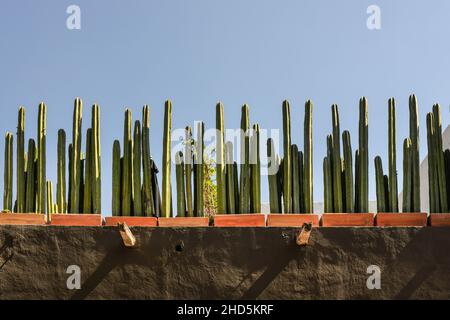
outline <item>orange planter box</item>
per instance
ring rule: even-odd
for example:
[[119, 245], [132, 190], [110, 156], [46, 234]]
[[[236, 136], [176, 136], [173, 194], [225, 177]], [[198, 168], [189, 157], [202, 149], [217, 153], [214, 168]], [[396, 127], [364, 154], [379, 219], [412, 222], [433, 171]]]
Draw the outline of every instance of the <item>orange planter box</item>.
[[0, 213], [0, 225], [46, 225], [45, 216], [46, 215], [33, 213], [26, 214], [28, 213]]
[[427, 213], [377, 213], [375, 220], [375, 226], [384, 226], [386, 227], [391, 226], [399, 227], [418, 226], [427, 226]]
[[374, 215], [371, 213], [324, 213], [322, 216], [322, 221], [321, 225], [324, 227], [361, 227], [374, 226]]
[[433, 227], [450, 227], [450, 214], [448, 213], [431, 213], [430, 216], [430, 225]]
[[129, 226], [137, 226], [156, 227], [158, 219], [155, 217], [150, 217], [128, 216], [114, 216], [112, 217], [105, 217], [105, 225], [108, 226], [117, 226], [119, 222], [120, 223], [125, 223]]
[[51, 214], [51, 220], [50, 224], [60, 226], [102, 226], [102, 218], [100, 214]]
[[158, 218], [158, 226], [163, 227], [208, 227], [209, 225], [209, 218], [207, 217], [177, 217], [169, 218], [162, 217]]
[[261, 214], [225, 214], [221, 215], [214, 215], [214, 226], [219, 227], [265, 227], [266, 223], [265, 222], [265, 215]]
[[267, 219], [267, 226], [272, 227], [301, 227], [305, 223], [312, 223], [313, 227], [319, 227], [319, 216], [316, 214], [268, 214]]

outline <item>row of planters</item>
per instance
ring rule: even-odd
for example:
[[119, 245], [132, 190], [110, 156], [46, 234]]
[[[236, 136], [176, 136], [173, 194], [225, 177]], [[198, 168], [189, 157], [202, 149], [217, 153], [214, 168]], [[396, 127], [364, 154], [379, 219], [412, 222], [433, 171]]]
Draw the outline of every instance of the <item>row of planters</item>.
[[[261, 210], [260, 126], [256, 123], [250, 126], [248, 105], [242, 105], [239, 165], [233, 153], [233, 143], [225, 140], [224, 107], [220, 102], [216, 106], [216, 148], [215, 185], [210, 184], [210, 164], [205, 155], [204, 135], [205, 127], [203, 121], [197, 124], [197, 135], [193, 136], [191, 126], [185, 129], [184, 150], [175, 154], [176, 195], [177, 219], [172, 219], [174, 213], [171, 180], [171, 135], [172, 103], [165, 101], [162, 166], [162, 192], [160, 192], [157, 175], [159, 171], [150, 153], [150, 109], [145, 105], [142, 110], [142, 121], [136, 120], [133, 127], [131, 110], [125, 110], [123, 142], [115, 140], [113, 144], [112, 193], [112, 223], [128, 220], [133, 224], [152, 224], [148, 218], [159, 217], [159, 225], [194, 225], [208, 221], [208, 216], [215, 215], [215, 225], [264, 225], [264, 215], [257, 215]], [[9, 132], [5, 136], [4, 212], [46, 214], [47, 222], [78, 225], [101, 222], [100, 108], [96, 104], [92, 106], [91, 126], [86, 130], [85, 152], [82, 151], [82, 101], [78, 97], [74, 103], [72, 141], [66, 149], [66, 134], [63, 128], [58, 131], [56, 202], [52, 182], [46, 180], [46, 107], [44, 103], [39, 104], [37, 141], [29, 139], [27, 152], [25, 148], [25, 108], [19, 107], [16, 148], [16, 199], [13, 203], [13, 134]], [[323, 160], [324, 208], [322, 225], [372, 225], [373, 214], [369, 213], [368, 184], [368, 107], [366, 98], [361, 98], [359, 104], [359, 117], [358, 148], [353, 156], [350, 133], [345, 129], [341, 136], [338, 106], [332, 105], [332, 132], [326, 139], [327, 153]], [[290, 102], [284, 101], [282, 105], [283, 129], [283, 154], [278, 156], [273, 139], [267, 139], [267, 156], [269, 167], [270, 223], [289, 225], [301, 221], [319, 222], [318, 216], [313, 214], [313, 178], [312, 101], [305, 102], [303, 152], [291, 139]], [[397, 174], [395, 101], [392, 97], [388, 103], [388, 174], [384, 174], [382, 160], [378, 155], [374, 160], [376, 176], [377, 214], [374, 224], [381, 225], [398, 224], [423, 225], [426, 214], [420, 212], [419, 132], [417, 99], [413, 94], [409, 99], [409, 136], [403, 141], [403, 177], [402, 214], [399, 209]], [[427, 115], [428, 176], [431, 219], [450, 224], [449, 216], [435, 213], [449, 213], [450, 185], [450, 150], [443, 150], [440, 106], [436, 104]], [[0, 220], [10, 219], [10, 215], [2, 214]], [[206, 191], [214, 188], [214, 197]], [[66, 166], [69, 175], [66, 187]], [[22, 219], [31, 219], [30, 215], [24, 215]]]

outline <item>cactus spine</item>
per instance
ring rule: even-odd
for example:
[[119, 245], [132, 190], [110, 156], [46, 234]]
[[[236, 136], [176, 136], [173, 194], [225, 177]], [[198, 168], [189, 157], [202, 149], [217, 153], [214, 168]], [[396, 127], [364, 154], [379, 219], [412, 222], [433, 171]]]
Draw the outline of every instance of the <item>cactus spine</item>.
[[[62, 129], [58, 130], [57, 155], [58, 159], [57, 160], [57, 196], [56, 194], [58, 208], [61, 213], [66, 213], [67, 206], [66, 199], [66, 158], [65, 154], [66, 144], [66, 132]], [[27, 171], [27, 175], [28, 175], [27, 179], [29, 179], [31, 167]], [[27, 187], [27, 196], [31, 195], [30, 194]], [[30, 144], [29, 146], [28, 153], [30, 157]]]
[[183, 153], [180, 151], [176, 153], [176, 175], [177, 197], [177, 216], [182, 217], [186, 216], [186, 208], [185, 193], [184, 172], [184, 168]]
[[25, 126], [25, 107], [19, 107], [18, 115], [17, 138], [17, 170], [16, 174], [17, 178], [17, 212], [25, 212], [25, 160], [24, 139], [25, 133], [24, 134]]
[[13, 178], [13, 136], [11, 132], [7, 132], [5, 138], [5, 149], [4, 180], [4, 186], [3, 203], [3, 207], [4, 211], [12, 211], [13, 207], [12, 206], [12, 200]]
[[71, 187], [70, 188], [71, 192], [70, 199], [70, 213], [79, 213], [80, 196], [81, 180], [81, 138], [82, 116], [82, 110], [83, 106], [80, 98], [76, 98], [74, 105], [73, 119], [72, 144], [72, 150], [71, 169], [70, 178], [69, 178]]
[[92, 190], [92, 201], [93, 213], [97, 214], [101, 214], [101, 154], [100, 131], [100, 108], [96, 103], [92, 107], [92, 113], [91, 126], [92, 130], [91, 145], [92, 148], [89, 162], [91, 166], [91, 177], [88, 181], [86, 178], [87, 184], [92, 184], [91, 188]]
[[251, 193], [251, 205], [252, 213], [261, 213], [261, 191], [260, 187], [261, 183], [260, 160], [260, 128], [258, 123], [253, 126], [253, 131], [251, 147]]
[[226, 172], [226, 183], [227, 209], [227, 213], [233, 214], [236, 213], [236, 202], [235, 195], [236, 193], [234, 189], [235, 187], [234, 164], [233, 166], [233, 146], [232, 142], [227, 142], [225, 145], [225, 150]]
[[163, 179], [162, 184], [163, 188], [162, 193], [162, 215], [166, 217], [171, 217], [171, 202], [172, 198], [171, 193], [171, 127], [172, 105], [171, 101], [167, 100], [165, 103], [164, 126], [163, 143], [163, 157], [162, 161]]
[[414, 94], [409, 97], [410, 124], [411, 154], [411, 162], [412, 178], [411, 183], [412, 191], [412, 203], [411, 210], [414, 212], [420, 212], [421, 208], [420, 201], [420, 166], [419, 143], [419, 124], [417, 100]]
[[304, 132], [304, 167], [303, 184], [304, 204], [304, 208], [302, 211], [306, 213], [313, 213], [313, 151], [312, 128], [312, 115], [313, 105], [310, 99], [305, 104]]
[[333, 144], [331, 161], [332, 165], [332, 170], [333, 202], [334, 212], [343, 212], [342, 193], [342, 188], [341, 175], [342, 169], [341, 165], [340, 148], [340, 131], [339, 118], [338, 107], [335, 103], [332, 107], [332, 123], [333, 129], [332, 140]]
[[142, 111], [142, 153], [143, 161], [142, 159], [143, 173], [143, 210], [145, 216], [150, 216], [155, 213], [154, 202], [154, 197], [152, 189], [152, 174], [150, 160], [150, 111], [148, 105], [144, 105]]
[[224, 135], [224, 113], [223, 104], [220, 102], [216, 104], [216, 169], [217, 191], [217, 214], [223, 214], [227, 212], [226, 202], [226, 187], [225, 164], [225, 153], [224, 146], [225, 148]]
[[358, 177], [359, 178], [357, 191], [359, 192], [358, 199], [359, 202], [357, 207], [358, 207], [359, 212], [368, 212], [368, 145], [368, 110], [367, 99], [364, 97], [362, 97], [359, 102], [359, 150]]
[[140, 173], [141, 165], [141, 128], [140, 121], [136, 120], [135, 122], [133, 140], [133, 155], [132, 159], [133, 163], [133, 211], [135, 216], [142, 216], [142, 208], [141, 185], [141, 171]]
[[120, 142], [116, 139], [113, 144], [113, 152], [112, 175], [112, 216], [119, 216], [121, 213], [121, 165], [120, 146]]
[[239, 210], [240, 213], [250, 213], [250, 184], [249, 149], [249, 108], [247, 104], [244, 104], [241, 109], [241, 117], [240, 158], [240, 177]]
[[388, 102], [389, 113], [388, 122], [388, 145], [389, 167], [389, 194], [388, 203], [389, 205], [386, 209], [391, 212], [399, 212], [398, 203], [398, 192], [396, 160], [396, 121], [395, 102], [394, 98], [390, 98]]
[[292, 180], [291, 171], [292, 167], [291, 150], [291, 135], [290, 108], [289, 103], [286, 99], [282, 104], [283, 124], [283, 147], [284, 151], [283, 166], [283, 195], [284, 213], [292, 213], [292, 200], [291, 196], [292, 190]]
[[353, 197], [354, 191], [354, 187], [352, 161], [352, 154], [350, 134], [349, 131], [345, 130], [342, 135], [343, 142], [344, 164], [344, 175], [345, 197], [345, 210], [348, 214], [354, 212], [354, 201]]
[[125, 113], [123, 145], [124, 145], [123, 165], [122, 196], [122, 215], [127, 216], [132, 215], [132, 198], [133, 200], [132, 190], [133, 186], [132, 177], [133, 168], [132, 170], [132, 135], [131, 130], [132, 124], [132, 119], [131, 110], [126, 109]]
[[192, 144], [193, 140], [192, 135], [192, 130], [190, 126], [185, 127], [185, 155], [184, 153], [185, 159], [185, 182], [187, 215], [191, 218], [194, 214], [193, 209], [192, 181], [192, 174], [193, 170], [192, 165], [193, 158], [192, 151]]
[[46, 106], [44, 103], [40, 103], [39, 107], [38, 116], [38, 156], [37, 185], [37, 204], [36, 213], [45, 213], [46, 197], [45, 198], [46, 188]]

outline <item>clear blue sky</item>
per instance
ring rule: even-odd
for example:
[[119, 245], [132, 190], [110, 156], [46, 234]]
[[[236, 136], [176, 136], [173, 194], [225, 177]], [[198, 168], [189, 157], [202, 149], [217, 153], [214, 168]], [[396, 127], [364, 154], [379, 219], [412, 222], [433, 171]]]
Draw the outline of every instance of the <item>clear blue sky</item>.
[[[202, 119], [208, 128], [215, 125], [214, 104], [219, 100], [224, 103], [226, 127], [239, 127], [241, 105], [249, 102], [251, 123], [258, 122], [262, 128], [282, 128], [281, 105], [284, 98], [291, 102], [293, 142], [303, 147], [303, 110], [305, 100], [312, 99], [314, 104], [314, 200], [322, 200], [322, 159], [326, 152], [326, 134], [331, 132], [331, 103], [337, 103], [340, 108], [341, 130], [348, 129], [352, 135], [352, 148], [356, 149], [358, 120], [358, 99], [364, 95], [369, 101], [370, 198], [375, 199], [373, 157], [380, 154], [387, 169], [387, 99], [393, 95], [397, 100], [397, 133], [399, 182], [401, 187], [401, 142], [408, 134], [408, 95], [414, 92], [418, 96], [421, 128], [421, 158], [426, 154], [425, 115], [434, 102], [441, 102], [444, 127], [450, 123], [450, 46], [449, 1], [361, 1], [277, 1], [255, 0], [248, 1], [182, 0], [147, 1], [79, 0], [64, 1], [2, 0], [0, 6], [0, 125], [3, 136], [7, 130], [15, 132], [18, 105], [26, 106], [26, 139], [36, 136], [37, 106], [40, 101], [45, 101], [48, 109], [47, 168], [48, 178], [56, 182], [56, 149], [57, 129], [64, 127], [70, 140], [73, 102], [77, 95], [84, 100], [84, 131], [90, 121], [90, 107], [95, 101], [101, 105], [102, 133], [103, 214], [110, 215], [112, 142], [117, 138], [122, 140], [124, 106], [132, 108], [134, 118], [140, 117], [142, 104], [151, 105], [151, 150], [159, 166], [161, 162], [163, 107], [166, 98], [173, 100], [173, 127], [178, 128]], [[81, 7], [81, 30], [67, 30], [66, 25], [66, 9], [71, 3]], [[366, 9], [371, 3], [381, 7], [381, 30], [368, 30]], [[264, 177], [262, 188], [263, 201], [268, 201], [267, 181]], [[4, 160], [2, 155], [0, 163], [2, 173]], [[5, 148], [2, 137], [0, 148]], [[3, 191], [3, 177], [0, 186]]]

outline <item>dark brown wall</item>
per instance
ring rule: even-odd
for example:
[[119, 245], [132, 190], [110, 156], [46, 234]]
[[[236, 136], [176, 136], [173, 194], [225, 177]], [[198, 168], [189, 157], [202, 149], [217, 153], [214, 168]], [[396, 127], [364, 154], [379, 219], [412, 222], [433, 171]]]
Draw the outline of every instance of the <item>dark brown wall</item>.
[[[258, 299], [368, 299], [416, 298], [423, 299], [450, 298], [450, 228], [323, 228], [313, 229], [309, 247], [297, 247], [294, 238], [297, 229], [291, 228], [132, 228], [140, 247], [134, 249], [124, 249], [116, 227], [34, 227], [0, 226], [0, 299], [24, 298], [29, 299], [237, 299], [245, 298]], [[82, 273], [82, 290], [68, 290], [66, 286], [66, 267], [74, 264], [80, 266]], [[369, 265], [378, 265], [381, 269], [381, 290], [370, 290], [365, 286], [368, 275], [365, 271]]]

